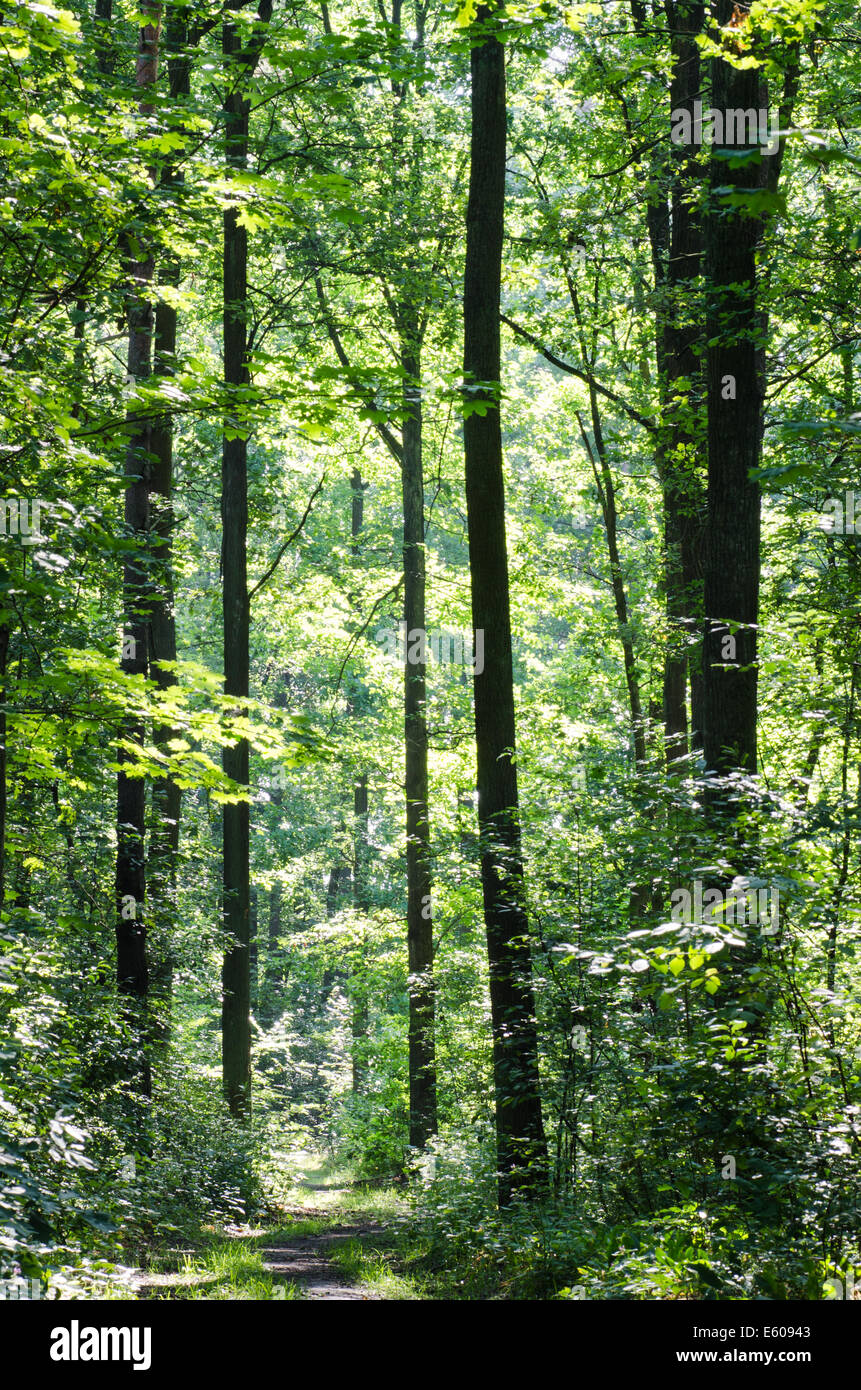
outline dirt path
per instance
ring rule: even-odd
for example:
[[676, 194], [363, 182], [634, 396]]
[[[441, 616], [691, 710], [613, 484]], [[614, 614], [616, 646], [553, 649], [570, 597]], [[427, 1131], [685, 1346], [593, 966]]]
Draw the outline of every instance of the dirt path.
[[[263, 1269], [277, 1280], [294, 1282], [304, 1299], [323, 1300], [381, 1301], [378, 1295], [348, 1282], [346, 1276], [330, 1258], [333, 1248], [350, 1240], [379, 1234], [382, 1229], [378, 1223], [337, 1224], [330, 1230], [317, 1235], [302, 1235], [288, 1241], [263, 1247]], [[301, 1208], [291, 1210], [289, 1214], [297, 1220], [315, 1220], [327, 1214], [318, 1209]]]
[[[190, 1297], [231, 1297], [230, 1289], [237, 1290], [234, 1296], [283, 1297], [293, 1285], [292, 1299], [310, 1300], [384, 1301], [386, 1294], [362, 1282], [363, 1263], [361, 1257], [341, 1263], [336, 1256], [340, 1247], [386, 1236], [386, 1228], [356, 1192], [366, 1184], [345, 1181], [329, 1172], [327, 1162], [304, 1152], [284, 1191], [289, 1205], [278, 1207], [278, 1225], [267, 1229], [228, 1225], [222, 1228], [211, 1259], [207, 1248], [174, 1252], [175, 1257], [185, 1257], [187, 1267], [168, 1273], [138, 1270], [134, 1284], [138, 1298]], [[243, 1270], [241, 1248], [236, 1262], [230, 1252], [225, 1262], [223, 1246], [231, 1246], [234, 1239], [252, 1255]]]

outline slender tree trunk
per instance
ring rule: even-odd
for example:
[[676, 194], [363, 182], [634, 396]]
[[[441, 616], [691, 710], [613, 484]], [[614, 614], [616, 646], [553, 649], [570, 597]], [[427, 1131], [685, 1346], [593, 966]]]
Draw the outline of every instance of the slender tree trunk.
[[[638, 671], [618, 542], [617, 514], [614, 482], [605, 444], [597, 391], [593, 379], [589, 384], [590, 415], [595, 446], [593, 451], [579, 411], [577, 417], [583, 443], [589, 457], [606, 531], [610, 573], [628, 696], [635, 761], [638, 768], [644, 768], [646, 760], [646, 735]], [[568, 258], [563, 254], [562, 261], [570, 298], [575, 315], [582, 360], [594, 371], [597, 352], [597, 343], [594, 331], [590, 346], [576, 284]]]
[[[428, 809], [428, 746], [426, 716], [426, 670], [424, 662], [405, 663], [405, 760], [407, 867], [407, 920], [409, 983], [409, 1040], [410, 1146], [421, 1151], [437, 1130], [434, 1032], [433, 930], [431, 896], [430, 833]], [[402, 440], [404, 614], [408, 647], [411, 631], [425, 632], [425, 572], [421, 381], [420, 353], [414, 341], [401, 355], [404, 377], [405, 413]]]
[[[222, 1047], [224, 1092], [232, 1115], [241, 1119], [250, 1113], [251, 1095], [250, 968], [249, 953], [250, 913], [250, 821], [248, 801], [225, 805], [223, 812], [223, 913], [227, 943], [223, 962]], [[238, 709], [249, 693], [249, 601], [247, 583], [247, 437], [225, 431], [222, 448], [222, 564], [225, 694], [236, 698]], [[224, 377], [227, 392], [248, 385], [246, 314], [248, 299], [247, 268], [248, 249], [247, 230], [241, 223], [237, 206], [225, 210], [223, 235]], [[240, 36], [230, 20], [223, 27], [223, 54], [233, 87], [225, 103], [227, 162], [236, 171], [245, 171], [248, 146], [249, 103], [242, 92], [239, 75]], [[241, 787], [249, 786], [249, 748], [246, 739], [223, 749], [223, 769]]]
[[[702, 374], [697, 348], [703, 328], [696, 288], [701, 269], [702, 240], [697, 182], [703, 177], [696, 150], [688, 145], [669, 144], [669, 157], [659, 154], [653, 174], [653, 195], [646, 212], [656, 292], [656, 353], [660, 379], [662, 428], [657, 440], [656, 461], [663, 492], [664, 526], [664, 593], [667, 630], [662, 707], [667, 765], [671, 765], [702, 741], [702, 652], [690, 646], [691, 635], [702, 631], [702, 554], [705, 526], [705, 485], [698, 466], [704, 443], [701, 420]], [[701, 100], [701, 64], [696, 39], [703, 27], [704, 7], [698, 0], [669, 0], [667, 7], [671, 64], [669, 113], [687, 112], [693, 125], [696, 101]], [[647, 38], [646, 8], [632, 0], [631, 6], [637, 32]], [[688, 680], [690, 684], [690, 746], [687, 706]]]
[[[669, 631], [665, 664], [663, 709], [668, 764], [685, 755], [689, 748], [686, 687], [690, 679], [690, 745], [700, 746], [702, 733], [702, 649], [689, 647], [688, 637], [702, 629], [703, 597], [702, 553], [705, 537], [705, 488], [698, 464], [704, 441], [701, 423], [702, 373], [697, 349], [703, 336], [696, 289], [702, 267], [702, 235], [697, 184], [702, 177], [695, 147], [673, 144], [671, 157], [670, 230], [664, 334], [665, 352], [662, 375], [663, 413], [668, 432], [663, 474], [665, 530], [666, 609]], [[687, 111], [693, 122], [696, 102], [701, 99], [701, 67], [697, 39], [704, 22], [704, 6], [696, 0], [682, 0], [672, 7], [670, 111]]]
[[[539, 1083], [537, 1030], [523, 878], [515, 755], [515, 724], [499, 390], [500, 374], [499, 315], [505, 193], [506, 121], [505, 50], [494, 35], [471, 48], [472, 130], [464, 292], [465, 466], [474, 629], [484, 631], [485, 669], [474, 677], [479, 825], [482, 839], [482, 880], [489, 963], [500, 1202], [507, 1205], [515, 1192], [532, 1193], [543, 1183], [546, 1161]], [[468, 412], [474, 401], [480, 401], [485, 413]]]
[[594, 387], [590, 386], [591, 419], [595, 448], [593, 453], [581, 416], [577, 416], [584, 445], [589, 455], [606, 531], [612, 589], [621, 645], [630, 712], [635, 761], [638, 768], [644, 768], [646, 760], [645, 728], [634, 644], [629, 619], [627, 599], [618, 544], [615, 490], [604, 441], [601, 419]]
[[[366, 974], [367, 932], [363, 924], [357, 955], [357, 966], [351, 970], [349, 984], [351, 1004], [352, 1091], [360, 1094], [366, 1074], [366, 1054], [369, 1017]], [[366, 913], [369, 906], [367, 879], [368, 873], [368, 778], [364, 771], [356, 776], [353, 786], [353, 845], [352, 890], [354, 909], [360, 914]], [[351, 476], [351, 554], [355, 565], [359, 565], [361, 534], [364, 523], [364, 483], [359, 469], [353, 468]], [[356, 698], [352, 694], [347, 701], [351, 719], [357, 716]], [[357, 602], [357, 593], [350, 593], [351, 604]], [[350, 871], [345, 868], [341, 873], [344, 878]]]
[[[157, 779], [153, 786], [153, 827], [149, 852], [151, 918], [156, 937], [151, 947], [151, 993], [160, 1006], [159, 1035], [162, 1042], [168, 1042], [173, 978], [172, 934], [177, 910], [177, 863], [179, 847], [181, 789], [170, 777]], [[176, 683], [175, 675], [164, 663], [175, 663], [177, 656], [172, 540], [174, 525], [173, 496], [173, 417], [169, 412], [158, 419], [153, 427], [150, 490], [152, 511], [151, 532], [154, 555], [155, 591], [151, 613], [151, 662], [153, 678], [164, 691]], [[170, 4], [165, 34], [171, 99], [180, 103], [190, 96], [190, 65], [186, 55], [187, 31], [184, 9]], [[177, 342], [177, 310], [162, 297], [156, 306], [154, 375], [167, 378], [174, 374]], [[162, 171], [161, 184], [165, 190], [180, 190], [184, 176], [167, 162]], [[178, 287], [181, 269], [175, 257], [170, 257], [160, 272], [165, 283]], [[155, 747], [166, 749], [176, 730], [160, 723], [152, 730]]]
[[[352, 1089], [355, 1094], [361, 1093], [367, 1074], [366, 1048], [369, 1025], [369, 1012], [366, 973], [367, 955], [367, 934], [363, 924], [359, 950], [359, 967], [351, 975], [352, 1005], [351, 1025], [352, 1031]], [[368, 869], [368, 813], [369, 807], [367, 774], [359, 774], [354, 786], [354, 839], [353, 892], [354, 906], [360, 914], [367, 912], [369, 905], [367, 877]]]
[[[95, 39], [94, 44], [97, 66], [100, 73], [107, 76], [113, 73], [116, 57], [112, 31], [112, 0], [95, 0], [94, 12]], [[142, 6], [142, 12], [146, 12]]]
[[[143, 999], [147, 994], [145, 821], [146, 779], [127, 775], [121, 766], [130, 759], [120, 750], [117, 789], [116, 924], [117, 956], [117, 984], [119, 993]], [[149, 521], [148, 457], [151, 447], [152, 419], [136, 420], [133, 410], [126, 456], [125, 526], [133, 545], [124, 564], [123, 591], [124, 626], [121, 665], [126, 674], [145, 677], [148, 672], [149, 627], [153, 594], [148, 571]], [[128, 381], [132, 387], [150, 376], [152, 365], [153, 311], [151, 291], [155, 257], [145, 249], [143, 259], [136, 259], [129, 264], [131, 287], [128, 303]], [[161, 5], [148, 0], [140, 8], [149, 22], [140, 29], [135, 81], [142, 93], [138, 108], [143, 117], [153, 111], [150, 95], [157, 78]], [[144, 743], [144, 723], [135, 719], [126, 722], [123, 735], [137, 744]], [[143, 1090], [149, 1090], [148, 1062], [143, 1063]]]
[[269, 904], [267, 967], [266, 973], [268, 981], [275, 985], [283, 979], [282, 949], [281, 945], [283, 885], [280, 880], [276, 880], [270, 891]]
[[250, 894], [249, 954], [250, 984], [250, 1010], [256, 1013], [258, 1001], [259, 932], [258, 893], [257, 888], [252, 888]]

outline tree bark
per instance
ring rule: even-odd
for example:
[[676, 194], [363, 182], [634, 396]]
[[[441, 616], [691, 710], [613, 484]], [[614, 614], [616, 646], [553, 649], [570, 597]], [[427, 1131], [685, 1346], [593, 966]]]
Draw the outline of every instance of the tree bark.
[[[223, 914], [226, 942], [222, 973], [222, 1051], [224, 1095], [235, 1118], [247, 1118], [251, 1107], [250, 948], [250, 816], [247, 800], [223, 806]], [[247, 583], [247, 436], [225, 429], [222, 446], [222, 590], [225, 694], [235, 698], [239, 712], [249, 693], [249, 599]], [[223, 215], [223, 336], [224, 380], [228, 393], [249, 383], [247, 358], [248, 252], [247, 228], [239, 221], [239, 209], [231, 205]], [[243, 94], [241, 40], [234, 23], [229, 19], [223, 26], [222, 49], [231, 87], [224, 104], [227, 166], [243, 173], [247, 163], [250, 102]], [[245, 739], [223, 749], [223, 772], [245, 789], [249, 781], [249, 746]]]
[[[177, 910], [177, 863], [179, 847], [181, 790], [174, 780], [166, 776], [153, 782], [153, 827], [149, 852], [151, 916], [156, 935], [151, 950], [152, 996], [160, 1002], [161, 1016], [157, 1023], [159, 1039], [168, 1042], [173, 978], [172, 932]], [[173, 495], [173, 416], [167, 412], [155, 422], [151, 442], [152, 456], [150, 488], [152, 512], [151, 533], [154, 556], [155, 591], [151, 611], [151, 662], [153, 678], [163, 691], [176, 684], [175, 673], [162, 664], [176, 662], [177, 655], [172, 538], [174, 526]], [[165, 38], [171, 100], [182, 103], [190, 94], [190, 65], [185, 53], [187, 34], [185, 11], [175, 4], [169, 6]], [[177, 339], [177, 310], [162, 297], [156, 305], [154, 375], [169, 378], [175, 371]], [[184, 182], [182, 173], [166, 162], [160, 181], [165, 190], [180, 190]], [[163, 282], [178, 286], [181, 266], [172, 255], [162, 267]], [[155, 747], [166, 749], [176, 730], [160, 723], [152, 730]]]
[[[360, 968], [352, 970], [350, 983], [352, 1002], [351, 1024], [352, 1036], [352, 1091], [360, 1095], [367, 1073], [367, 1060], [366, 1056], [369, 1014], [366, 973], [367, 953], [367, 934], [363, 924], [358, 956]], [[354, 783], [354, 857], [352, 878], [354, 907], [359, 914], [367, 912], [369, 904], [367, 885], [368, 855], [368, 813], [369, 807], [367, 774], [361, 773]]]
[[[426, 717], [426, 664], [406, 662], [404, 694], [407, 884], [407, 925], [409, 980], [409, 1042], [410, 1146], [421, 1151], [437, 1129], [436, 1075], [435, 1067], [432, 890], [428, 801], [428, 743]], [[405, 411], [402, 438], [404, 616], [407, 636], [416, 629], [425, 632], [425, 572], [421, 381], [420, 353], [415, 337], [402, 353]]]
[[[702, 265], [702, 235], [697, 182], [702, 177], [696, 151], [689, 146], [672, 144], [669, 159], [662, 157], [653, 184], [658, 191], [648, 206], [647, 219], [656, 292], [655, 332], [661, 395], [662, 426], [657, 438], [656, 461], [663, 494], [664, 528], [664, 597], [667, 626], [662, 708], [667, 762], [670, 766], [702, 742], [702, 654], [699, 645], [692, 649], [689, 638], [702, 630], [703, 598], [702, 552], [705, 533], [705, 485], [698, 461], [704, 443], [701, 419], [702, 371], [697, 350], [703, 327], [696, 291]], [[701, 64], [696, 39], [704, 24], [704, 6], [697, 0], [670, 1], [667, 7], [671, 66], [669, 112], [687, 111], [693, 123], [696, 102], [701, 99]], [[645, 38], [646, 14], [631, 0], [636, 29]], [[687, 706], [688, 681], [690, 685], [690, 739]]]
[[[116, 932], [117, 950], [117, 992], [143, 999], [149, 990], [146, 942], [145, 778], [127, 775], [122, 766], [132, 760], [121, 749], [118, 759], [121, 765], [117, 780]], [[121, 666], [126, 675], [147, 677], [149, 636], [152, 595], [149, 574], [149, 457], [152, 434], [152, 419], [138, 420], [132, 408], [125, 464], [125, 526], [132, 546], [125, 561], [123, 579], [123, 643]], [[131, 386], [150, 377], [152, 368], [153, 310], [151, 287], [154, 271], [154, 255], [144, 250], [144, 257], [128, 264], [131, 284], [128, 300], [128, 381]], [[136, 82], [142, 93], [138, 110], [143, 117], [153, 110], [149, 96], [157, 81], [161, 4], [145, 0], [140, 9], [148, 21], [139, 31]], [[124, 737], [142, 745], [145, 732], [142, 721], [135, 719], [124, 723]], [[143, 1089], [149, 1090], [148, 1065], [144, 1063]]]
[[[662, 375], [664, 421], [669, 427], [664, 460], [664, 485], [666, 613], [669, 631], [665, 662], [663, 711], [668, 765], [689, 752], [686, 687], [690, 680], [690, 746], [702, 746], [702, 650], [689, 645], [689, 637], [702, 629], [703, 599], [702, 551], [705, 537], [705, 485], [697, 462], [703, 441], [701, 428], [702, 372], [697, 349], [702, 337], [702, 323], [694, 297], [702, 266], [702, 233], [696, 184], [701, 177], [695, 151], [683, 145], [672, 147], [670, 203], [670, 241], [667, 268], [667, 318], [665, 324], [665, 357]], [[701, 95], [701, 66], [696, 39], [704, 23], [704, 5], [682, 1], [673, 7], [671, 40], [672, 74], [670, 92], [671, 111], [688, 111], [693, 119], [694, 105]]]
[[[477, 768], [483, 897], [488, 949], [500, 1203], [508, 1204], [515, 1192], [535, 1193], [544, 1180], [546, 1161], [539, 1083], [537, 1031], [523, 879], [515, 756], [515, 726], [500, 408], [500, 300], [505, 191], [506, 124], [505, 51], [495, 34], [478, 40], [471, 50], [472, 110], [471, 154], [464, 289], [465, 467], [474, 629], [484, 631], [485, 666], [474, 678]], [[489, 16], [485, 7], [478, 14], [479, 23]], [[483, 414], [469, 408], [480, 402]]]
[[109, 76], [114, 72], [116, 54], [112, 32], [112, 0], [95, 0], [94, 9], [94, 20], [95, 34], [94, 47], [96, 55], [97, 68], [102, 75]]
[[[704, 753], [707, 770], [722, 775], [736, 769], [757, 772], [757, 633], [760, 569], [760, 484], [749, 475], [759, 465], [763, 426], [763, 325], [758, 312], [756, 255], [763, 229], [762, 215], [752, 215], [742, 206], [728, 206], [716, 189], [722, 185], [741, 195], [766, 188], [767, 161], [739, 163], [711, 156], [711, 188], [706, 230], [708, 461], [708, 518], [704, 585], [705, 621], [704, 656]], [[767, 107], [767, 89], [759, 69], [739, 69], [719, 58], [712, 63], [712, 106], [719, 110]], [[732, 14], [732, 0], [719, 0], [718, 20], [726, 25]]]

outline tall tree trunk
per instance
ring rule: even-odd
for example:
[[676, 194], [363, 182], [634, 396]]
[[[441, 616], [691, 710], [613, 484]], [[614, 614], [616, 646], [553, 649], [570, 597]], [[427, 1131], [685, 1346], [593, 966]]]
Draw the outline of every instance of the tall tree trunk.
[[265, 978], [267, 1001], [266, 1023], [271, 1023], [278, 1014], [276, 999], [278, 988], [285, 978], [283, 949], [281, 945], [283, 885], [280, 879], [274, 882], [269, 895], [268, 935]]
[[[145, 821], [146, 779], [128, 775], [122, 768], [129, 758], [121, 749], [118, 760], [121, 765], [117, 781], [116, 926], [117, 953], [117, 984], [119, 993], [143, 999], [147, 994]], [[151, 447], [152, 419], [136, 420], [133, 408], [125, 465], [125, 526], [132, 545], [124, 565], [123, 588], [124, 627], [121, 666], [126, 675], [147, 676], [149, 628], [152, 598], [148, 569], [149, 523], [148, 457]], [[128, 381], [132, 387], [150, 376], [152, 365], [153, 311], [151, 292], [155, 258], [145, 247], [143, 257], [129, 264], [131, 285], [128, 302]], [[147, 117], [153, 109], [150, 96], [157, 79], [161, 6], [151, 0], [144, 0], [140, 9], [148, 21], [139, 31], [136, 82], [142, 93], [139, 105], [140, 114]], [[135, 719], [124, 724], [124, 737], [142, 745], [145, 732], [142, 721]], [[142, 1089], [149, 1090], [148, 1062], [142, 1062]]]
[[[173, 978], [172, 933], [177, 911], [177, 863], [179, 847], [181, 789], [171, 777], [157, 779], [153, 786], [153, 827], [149, 851], [151, 920], [156, 935], [151, 947], [151, 993], [162, 1014], [157, 1024], [162, 1043], [168, 1040]], [[174, 525], [173, 496], [173, 416], [168, 412], [157, 420], [153, 429], [150, 486], [152, 513], [151, 534], [154, 554], [155, 588], [151, 613], [151, 662], [153, 678], [164, 691], [176, 683], [175, 673], [162, 663], [175, 663], [177, 656], [172, 538]], [[186, 55], [187, 33], [184, 10], [172, 3], [168, 11], [165, 39], [171, 100], [182, 102], [190, 95], [190, 64]], [[154, 375], [167, 378], [174, 374], [177, 342], [177, 309], [162, 297], [156, 306]], [[168, 162], [162, 170], [161, 183], [164, 190], [181, 189], [184, 176]], [[175, 257], [170, 257], [160, 271], [165, 284], [179, 285], [180, 267]], [[157, 724], [152, 733], [155, 746], [164, 750], [176, 732], [168, 725]]]
[[[464, 290], [465, 470], [474, 629], [484, 631], [485, 665], [474, 677], [477, 766], [483, 897], [488, 949], [500, 1203], [507, 1204], [515, 1192], [534, 1193], [543, 1182], [546, 1162], [539, 1082], [537, 1030], [523, 878], [515, 752], [515, 723], [499, 389], [500, 375], [500, 299], [505, 190], [506, 124], [505, 51], [493, 34], [472, 46], [471, 155]], [[468, 410], [473, 403], [480, 403], [484, 413]], [[488, 8], [481, 8], [478, 21], [488, 18]]]
[[[702, 235], [697, 183], [702, 176], [696, 150], [689, 145], [668, 144], [669, 158], [663, 153], [656, 160], [647, 220], [656, 292], [656, 350], [660, 380], [662, 427], [657, 438], [656, 461], [663, 492], [664, 528], [664, 594], [667, 629], [662, 706], [667, 764], [671, 764], [689, 752], [687, 696], [690, 681], [690, 747], [702, 746], [702, 654], [699, 646], [690, 647], [690, 636], [702, 630], [703, 597], [702, 556], [705, 525], [705, 485], [698, 462], [704, 444], [700, 413], [703, 379], [697, 347], [703, 335], [700, 308], [694, 297], [701, 268]], [[696, 39], [703, 27], [704, 7], [698, 0], [670, 0], [667, 6], [671, 64], [669, 113], [687, 112], [693, 126], [696, 102], [701, 99], [701, 64]], [[636, 30], [645, 41], [648, 36], [646, 7], [631, 0]]]
[[[424, 662], [405, 663], [405, 756], [408, 962], [409, 968], [409, 1042], [410, 1146], [421, 1151], [437, 1128], [434, 1022], [433, 936], [428, 795], [428, 745], [426, 715], [426, 670]], [[425, 572], [421, 381], [420, 355], [415, 336], [402, 352], [405, 406], [402, 443], [404, 615], [408, 647], [411, 632], [417, 629], [425, 634]]]
[[[367, 1069], [366, 1054], [369, 1019], [366, 972], [367, 932], [363, 922], [356, 966], [350, 971], [352, 1089], [355, 1095], [361, 1092]], [[360, 772], [353, 781], [353, 845], [352, 890], [354, 908], [359, 915], [366, 913], [369, 906], [367, 878], [368, 872], [368, 773]], [[351, 472], [351, 554], [354, 564], [359, 565], [361, 534], [364, 524], [364, 494], [366, 485], [357, 467]], [[347, 702], [351, 719], [357, 716], [356, 698], [352, 693]], [[358, 600], [354, 591], [350, 596], [351, 605]], [[341, 872], [344, 879], [350, 871], [346, 868]]]
[[259, 992], [258, 984], [259, 956], [259, 904], [258, 891], [255, 887], [250, 890], [249, 937], [249, 959], [250, 981], [249, 991], [250, 999], [250, 1010], [256, 1013], [257, 1009]]
[[[237, 1119], [249, 1115], [251, 1106], [250, 945], [250, 818], [247, 800], [223, 806], [223, 915], [227, 942], [222, 971], [222, 1051], [224, 1092], [231, 1112]], [[222, 563], [225, 693], [236, 699], [238, 710], [249, 693], [249, 600], [247, 582], [247, 437], [226, 429], [222, 446]], [[239, 209], [234, 205], [225, 211], [223, 233], [223, 345], [225, 386], [228, 393], [249, 384], [246, 317], [248, 297], [247, 270], [248, 248], [247, 228], [239, 221]], [[240, 72], [240, 37], [232, 20], [223, 26], [223, 53], [232, 88], [225, 103], [227, 165], [240, 173], [246, 169], [250, 103], [242, 92]], [[241, 787], [249, 786], [249, 748], [246, 739], [223, 749], [223, 769]]]
[[646, 761], [646, 741], [639, 680], [632, 634], [629, 619], [627, 598], [618, 544], [615, 490], [604, 440], [601, 418], [594, 386], [590, 385], [590, 410], [595, 449], [593, 453], [581, 416], [577, 414], [582, 440], [589, 456], [606, 530], [612, 590], [621, 644], [631, 720], [635, 762], [639, 769], [644, 769]]
[[[95, 35], [94, 44], [97, 66], [100, 73], [107, 76], [112, 74], [115, 66], [116, 55], [112, 32], [112, 0], [95, 0], [94, 9], [94, 21]], [[142, 6], [142, 12], [147, 12]]]
[[[766, 185], [767, 160], [740, 163], [712, 156], [711, 187], [706, 230], [708, 458], [708, 518], [704, 588], [705, 615], [704, 664], [704, 754], [707, 769], [721, 775], [738, 768], [754, 774], [757, 767], [757, 633], [760, 569], [760, 484], [749, 475], [759, 464], [763, 425], [763, 378], [762, 323], [758, 313], [756, 255], [763, 228], [762, 215], [752, 216], [744, 206], [728, 206], [717, 188], [728, 187], [741, 197]], [[759, 68], [740, 69], [719, 58], [712, 62], [712, 105], [716, 110], [766, 108], [767, 89]], [[732, 0], [718, 0], [718, 21], [727, 24], [733, 12]]]
[[[701, 271], [702, 237], [697, 183], [701, 176], [695, 148], [672, 146], [670, 206], [670, 239], [667, 274], [664, 369], [662, 375], [664, 418], [669, 427], [663, 479], [665, 529], [666, 609], [669, 631], [665, 662], [663, 710], [668, 764], [687, 754], [689, 746], [685, 684], [690, 680], [690, 745], [702, 746], [702, 648], [689, 646], [689, 636], [702, 628], [703, 598], [702, 550], [705, 538], [705, 486], [697, 463], [703, 441], [700, 420], [702, 377], [698, 347], [702, 338], [702, 325], [694, 295]], [[670, 111], [687, 111], [693, 120], [696, 102], [701, 98], [701, 68], [697, 39], [704, 22], [704, 6], [696, 0], [682, 0], [672, 8]]]
[[[369, 1024], [369, 1012], [366, 971], [367, 959], [367, 933], [363, 923], [359, 951], [359, 969], [351, 971], [352, 1011], [351, 1018], [352, 1040], [352, 1089], [355, 1094], [361, 1093], [367, 1073], [366, 1049]], [[357, 777], [354, 788], [354, 857], [352, 878], [354, 907], [361, 914], [367, 912], [369, 906], [367, 876], [368, 868], [368, 774], [362, 773]]]

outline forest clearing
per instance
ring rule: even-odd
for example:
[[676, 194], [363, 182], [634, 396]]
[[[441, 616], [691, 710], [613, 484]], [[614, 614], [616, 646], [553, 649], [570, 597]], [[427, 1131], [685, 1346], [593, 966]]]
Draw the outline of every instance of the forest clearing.
[[[274, 1329], [269, 1302], [567, 1302], [646, 1329], [644, 1304], [680, 1333], [659, 1343], [668, 1364], [723, 1329], [738, 1360], [794, 1360], [815, 1328], [814, 1370], [847, 1332], [845, 1303], [861, 1299], [861, 29], [852, 0], [588, 0], [139, 0], [11, 1], [0, 15], [0, 1302], [48, 1321], [52, 1362], [123, 1359], [157, 1373], [160, 1327], [194, 1305], [229, 1302]], [[121, 1302], [146, 1308], [148, 1350], [106, 1330]]]

